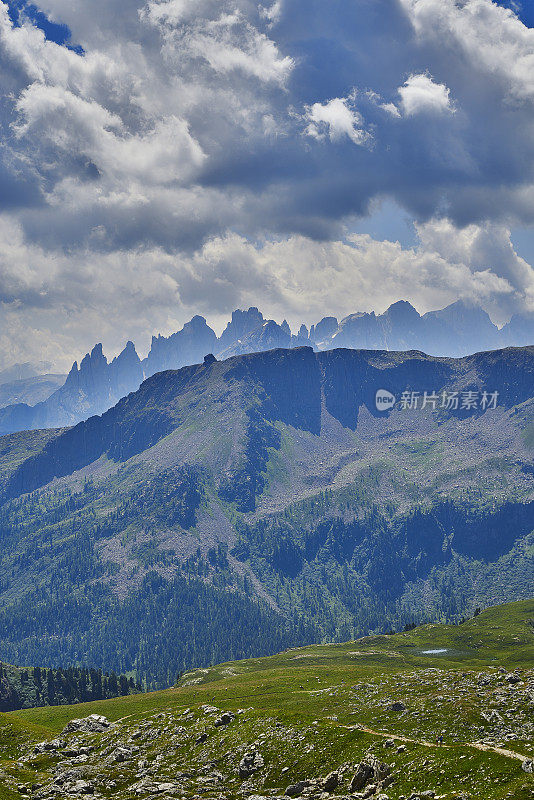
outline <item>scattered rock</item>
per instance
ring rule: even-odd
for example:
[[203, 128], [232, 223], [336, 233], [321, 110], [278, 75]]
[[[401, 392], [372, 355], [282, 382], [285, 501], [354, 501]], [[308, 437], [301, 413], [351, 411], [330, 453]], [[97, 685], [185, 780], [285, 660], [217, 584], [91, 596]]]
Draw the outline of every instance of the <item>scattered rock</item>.
[[407, 708], [405, 704], [400, 701], [396, 701], [394, 702], [388, 706], [388, 710], [393, 712], [396, 713], [400, 713], [407, 710]]

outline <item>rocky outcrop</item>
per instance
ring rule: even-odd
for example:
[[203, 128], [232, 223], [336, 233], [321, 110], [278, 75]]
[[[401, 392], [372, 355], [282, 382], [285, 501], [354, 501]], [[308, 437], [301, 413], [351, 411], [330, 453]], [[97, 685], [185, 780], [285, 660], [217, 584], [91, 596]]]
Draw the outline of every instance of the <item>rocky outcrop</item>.
[[245, 753], [239, 764], [239, 776], [244, 779], [248, 778], [259, 770], [264, 766], [264, 760], [261, 754], [257, 750], [253, 749]]
[[96, 714], [92, 714], [85, 718], [73, 719], [65, 726], [61, 734], [63, 736], [75, 731], [100, 733], [109, 729], [111, 725], [108, 719], [104, 716]]
[[350, 785], [350, 792], [359, 791], [366, 788], [370, 784], [374, 784], [379, 788], [384, 788], [389, 782], [387, 779], [391, 777], [392, 768], [387, 764], [381, 761], [374, 756], [370, 755], [360, 763]]

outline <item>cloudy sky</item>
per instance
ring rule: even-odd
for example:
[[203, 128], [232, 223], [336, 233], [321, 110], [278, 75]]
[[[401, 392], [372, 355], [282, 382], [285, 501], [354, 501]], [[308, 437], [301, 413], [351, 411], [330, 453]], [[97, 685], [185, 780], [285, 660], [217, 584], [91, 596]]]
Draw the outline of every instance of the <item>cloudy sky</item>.
[[0, 366], [26, 359], [47, 359], [63, 369], [98, 340], [111, 355], [130, 337], [145, 349], [152, 332], [169, 333], [198, 312], [219, 328], [233, 308], [255, 305], [276, 319], [311, 323], [325, 315], [384, 308], [402, 297], [424, 312], [463, 297], [481, 303], [500, 325], [516, 312], [534, 310], [534, 27], [533, 3], [475, 0], [248, 0], [40, 0], [38, 8], [16, 0], [0, 1]]

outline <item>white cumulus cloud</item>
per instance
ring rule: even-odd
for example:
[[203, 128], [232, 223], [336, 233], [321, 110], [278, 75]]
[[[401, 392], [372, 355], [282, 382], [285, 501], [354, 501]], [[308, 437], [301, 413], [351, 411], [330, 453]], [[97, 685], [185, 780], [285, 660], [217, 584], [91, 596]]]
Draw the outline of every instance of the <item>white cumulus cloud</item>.
[[347, 98], [334, 98], [323, 104], [315, 103], [307, 108], [306, 118], [309, 122], [306, 131], [308, 135], [320, 140], [328, 137], [333, 141], [337, 141], [347, 137], [355, 144], [360, 145], [365, 144], [369, 139], [369, 135], [363, 128], [363, 119], [355, 107], [355, 94]]
[[434, 82], [432, 78], [425, 74], [413, 74], [408, 77], [404, 85], [399, 88], [403, 113], [408, 116], [421, 113], [442, 113], [451, 111], [450, 91], [445, 85]]

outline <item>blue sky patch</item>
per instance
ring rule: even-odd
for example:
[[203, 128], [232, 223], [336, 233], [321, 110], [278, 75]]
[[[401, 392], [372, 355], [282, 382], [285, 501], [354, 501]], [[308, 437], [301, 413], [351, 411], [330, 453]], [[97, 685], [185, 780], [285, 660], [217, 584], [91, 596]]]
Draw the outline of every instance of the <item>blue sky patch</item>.
[[531, 28], [534, 27], [534, 3], [530, 0], [496, 0], [496, 4], [508, 8], [514, 11], [524, 24]]
[[50, 21], [44, 12], [43, 12], [36, 6], [23, 0], [7, 0], [8, 11], [10, 18], [15, 26], [21, 25], [21, 17], [24, 15], [38, 28], [45, 34], [46, 39], [66, 47], [80, 55], [84, 53], [82, 46], [71, 43], [71, 32], [68, 26]]

